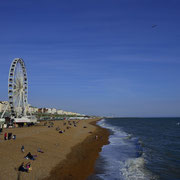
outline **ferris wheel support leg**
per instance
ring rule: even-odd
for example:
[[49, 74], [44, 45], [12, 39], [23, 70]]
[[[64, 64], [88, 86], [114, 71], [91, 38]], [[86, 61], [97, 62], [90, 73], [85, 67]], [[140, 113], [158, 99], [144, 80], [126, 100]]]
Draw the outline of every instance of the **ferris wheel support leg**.
[[8, 104], [7, 104], [3, 113], [1, 116], [2, 119], [4, 115], [7, 110], [8, 106]]

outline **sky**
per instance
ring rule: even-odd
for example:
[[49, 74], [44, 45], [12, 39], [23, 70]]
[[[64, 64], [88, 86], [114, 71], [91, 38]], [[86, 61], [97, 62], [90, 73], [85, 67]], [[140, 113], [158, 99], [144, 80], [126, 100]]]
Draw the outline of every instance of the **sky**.
[[180, 0], [174, 0], [75, 0], [68, 0], [64, 1], [56, 0], [33, 0], [29, 1], [19, 0], [0, 0], [0, 100], [8, 100], [8, 94], [7, 89], [9, 68], [13, 59], [19, 57], [25, 61], [28, 75], [29, 91], [29, 95], [28, 100], [31, 105], [38, 107], [54, 107], [60, 109], [91, 115], [130, 117], [134, 116], [139, 117], [180, 116], [180, 85], [179, 81], [180, 73], [180, 25], [179, 21], [180, 17]]

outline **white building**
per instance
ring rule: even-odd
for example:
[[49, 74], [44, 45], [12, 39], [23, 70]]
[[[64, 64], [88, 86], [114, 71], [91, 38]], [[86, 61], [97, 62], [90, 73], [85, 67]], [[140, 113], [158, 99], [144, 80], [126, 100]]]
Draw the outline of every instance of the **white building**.
[[57, 110], [55, 108], [51, 108], [51, 114], [53, 114], [57, 113]]
[[64, 114], [67, 115], [76, 115], [76, 113], [64, 111]]
[[52, 113], [52, 109], [51, 108], [47, 108], [47, 113], [50, 114]]
[[64, 113], [64, 111], [62, 110], [57, 110], [57, 114], [59, 115], [63, 115]]
[[30, 106], [29, 106], [27, 110], [27, 112], [30, 112], [28, 113], [33, 114], [38, 112], [38, 108]]

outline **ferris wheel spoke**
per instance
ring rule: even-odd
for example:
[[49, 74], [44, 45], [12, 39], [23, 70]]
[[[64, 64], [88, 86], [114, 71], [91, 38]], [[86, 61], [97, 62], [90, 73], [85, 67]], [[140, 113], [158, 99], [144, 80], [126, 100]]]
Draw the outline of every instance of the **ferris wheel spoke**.
[[19, 89], [15, 89], [13, 92], [13, 93], [15, 96], [19, 94]]
[[15, 94], [13, 99], [14, 101], [15, 104], [17, 101], [18, 98], [19, 100], [20, 94], [18, 93], [16, 94]]
[[[19, 85], [14, 81], [13, 85], [15, 86], [13, 87], [17, 87]], [[15, 88], [15, 89], [16, 89], [17, 88]]]
[[21, 94], [19, 97], [18, 105], [18, 109], [20, 106], [21, 98]]
[[20, 94], [17, 92], [16, 92], [13, 94], [15, 99], [16, 98], [18, 98], [16, 97]]

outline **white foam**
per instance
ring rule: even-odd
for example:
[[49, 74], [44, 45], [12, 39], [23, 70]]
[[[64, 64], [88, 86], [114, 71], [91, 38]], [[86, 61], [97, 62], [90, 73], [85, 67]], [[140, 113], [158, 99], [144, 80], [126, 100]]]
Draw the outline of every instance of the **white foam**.
[[123, 168], [121, 168], [121, 173], [122, 171], [123, 177], [127, 180], [145, 180], [152, 179], [152, 177], [150, 173], [144, 169], [144, 158], [142, 157], [138, 157], [140, 158], [132, 158], [131, 160], [131, 158], [127, 160], [124, 164]]
[[103, 146], [102, 151], [100, 155], [105, 161], [104, 167], [103, 168], [105, 173], [99, 174], [97, 174], [97, 176], [105, 180], [109, 180], [109, 179], [113, 180], [117, 179], [128, 180], [146, 180], [153, 179], [151, 173], [145, 169], [144, 165], [145, 163], [144, 157], [143, 155], [139, 157], [136, 156], [137, 152], [137, 150], [135, 142], [137, 142], [137, 139], [130, 134], [127, 133], [123, 131], [120, 127], [111, 125], [107, 123], [105, 119], [102, 120], [98, 122], [100, 126], [111, 130], [113, 133], [109, 138], [109, 142], [111, 142], [107, 145]]

